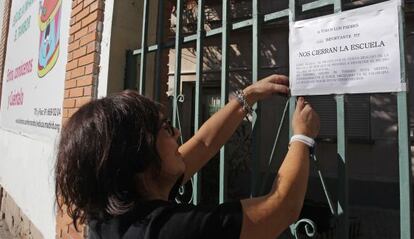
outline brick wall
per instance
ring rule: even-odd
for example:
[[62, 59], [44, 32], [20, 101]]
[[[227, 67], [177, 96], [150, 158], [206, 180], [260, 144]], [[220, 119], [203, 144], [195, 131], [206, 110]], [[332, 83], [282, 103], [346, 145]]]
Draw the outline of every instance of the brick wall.
[[[104, 0], [73, 0], [70, 24], [70, 31], [68, 51], [68, 60], [66, 68], [65, 90], [63, 108], [63, 124], [68, 120], [79, 107], [96, 97], [97, 78], [99, 72], [100, 50], [100, 44], [102, 36], [103, 22]], [[58, 212], [57, 219], [56, 238], [86, 238], [85, 228], [82, 226], [79, 233], [75, 230], [70, 218], [63, 212]]]
[[1, 27], [0, 51], [0, 102], [1, 100], [2, 91], [3, 73], [5, 60], [7, 45], [8, 30], [10, 14], [11, 2], [11, 0], [4, 0], [4, 7], [3, 24]]

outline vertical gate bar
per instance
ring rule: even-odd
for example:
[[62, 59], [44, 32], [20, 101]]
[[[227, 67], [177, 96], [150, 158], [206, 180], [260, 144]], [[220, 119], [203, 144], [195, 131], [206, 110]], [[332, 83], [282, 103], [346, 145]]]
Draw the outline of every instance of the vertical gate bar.
[[[346, 95], [336, 95], [337, 113], [337, 147], [338, 169], [338, 187], [337, 210], [338, 228], [336, 238], [346, 239], [349, 238], [349, 215], [348, 208], [349, 200], [348, 169], [348, 165], [346, 157], [347, 141], [346, 130], [346, 116], [345, 101]], [[341, 0], [334, 0], [334, 12], [337, 13], [342, 11], [342, 4]]]
[[[200, 98], [202, 94], [202, 89], [201, 85], [203, 73], [203, 49], [205, 33], [204, 26], [204, 21], [205, 17], [204, 10], [204, 0], [199, 0], [198, 3], [197, 36], [196, 49], [197, 56], [196, 63], [196, 71], [195, 94], [195, 102], [194, 125], [194, 134], [198, 131], [200, 124]], [[198, 172], [193, 177], [193, 202], [196, 206], [199, 202], [199, 191]]]
[[410, 155], [408, 116], [408, 111], [407, 92], [399, 92], [397, 97], [398, 117], [398, 129], [399, 151], [399, 174], [400, 180], [399, 184], [400, 196], [400, 221], [401, 239], [411, 239], [412, 213], [412, 207], [411, 203], [412, 193], [412, 185], [411, 181], [412, 177]]
[[140, 71], [139, 92], [142, 95], [146, 94], [145, 93], [146, 70], [146, 62], [147, 48], [148, 18], [149, 2], [148, 0], [144, 0], [142, 24], [142, 35], [141, 42]]
[[410, 155], [408, 116], [408, 111], [407, 92], [399, 92], [397, 97], [398, 103], [398, 129], [399, 151], [399, 174], [400, 180], [399, 184], [400, 196], [400, 221], [401, 239], [411, 239], [412, 229], [411, 230], [412, 222], [412, 207], [411, 203], [412, 193], [412, 185], [411, 181], [412, 177]]
[[334, 8], [334, 12], [337, 13], [342, 11], [342, 5], [341, 0], [333, 0]]
[[176, 24], [175, 47], [175, 69], [174, 74], [173, 105], [173, 114], [172, 119], [174, 127], [178, 127], [177, 126], [178, 98], [180, 86], [181, 74], [181, 56], [182, 48], [181, 50], [182, 44], [182, 18], [183, 4], [183, 0], [177, 0], [176, 13]]
[[[401, 239], [407, 239], [412, 238], [412, 207], [411, 203], [412, 193], [412, 170], [410, 151], [409, 120], [409, 109], [407, 92], [399, 92], [397, 96], [398, 122], [399, 168], [400, 211], [400, 231]], [[401, 82], [406, 83], [405, 48], [404, 40], [405, 30], [404, 1], [401, 1], [401, 6], [399, 9], [400, 54], [401, 70]]]
[[[229, 78], [228, 53], [229, 43], [228, 39], [229, 27], [228, 19], [229, 7], [229, 1], [223, 1], [222, 6], [222, 45], [221, 80], [221, 93], [220, 100], [221, 108], [223, 108], [227, 102], [228, 98], [228, 82]], [[224, 144], [220, 150], [219, 175], [219, 203], [223, 203], [225, 199], [226, 195], [226, 186], [225, 170], [226, 172], [225, 165], [225, 153], [226, 147]]]
[[[296, 97], [292, 96], [291, 96], [289, 100], [289, 138], [293, 136], [293, 132], [292, 125], [291, 126], [292, 119], [295, 109], [296, 101]], [[289, 30], [292, 26], [292, 25], [296, 20], [296, 0], [289, 0]], [[291, 232], [296, 230], [295, 227], [295, 223], [294, 223], [289, 226], [291, 231]], [[296, 76], [294, 76], [289, 77], [292, 78]], [[289, 68], [290, 66], [290, 61], [289, 63]], [[290, 55], [289, 57], [290, 60]], [[290, 50], [289, 53], [290, 54]]]
[[161, 97], [161, 77], [162, 59], [163, 44], [164, 36], [164, 0], [158, 0], [158, 4], [157, 31], [157, 47], [156, 57], [155, 78], [155, 89], [154, 93], [155, 99], [156, 101], [160, 101]]
[[[295, 110], [296, 98], [297, 97], [292, 96], [289, 100], [289, 137], [292, 137], [293, 135], [293, 131], [291, 125], [292, 117]], [[289, 28], [296, 20], [296, 0], [289, 0]], [[294, 76], [289, 77], [292, 78], [296, 76]], [[289, 53], [290, 55], [290, 52]]]
[[349, 229], [348, 198], [348, 165], [346, 157], [347, 140], [346, 133], [346, 122], [345, 95], [336, 95], [337, 109], [337, 147], [338, 169], [338, 183], [337, 187], [338, 189], [337, 210], [338, 228], [336, 238], [349, 238]]
[[[253, 104], [252, 130], [252, 154], [251, 158], [252, 166], [252, 175], [251, 196], [257, 196], [258, 192], [260, 172], [260, 128], [260, 114], [260, 103]], [[260, 5], [258, 0], [252, 0], [252, 17], [253, 22], [252, 29], [252, 83], [259, 81], [260, 55], [260, 12]]]

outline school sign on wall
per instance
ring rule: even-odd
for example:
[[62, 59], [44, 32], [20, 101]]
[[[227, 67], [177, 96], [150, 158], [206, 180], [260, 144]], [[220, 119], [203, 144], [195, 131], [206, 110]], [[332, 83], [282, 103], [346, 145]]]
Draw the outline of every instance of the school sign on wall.
[[64, 91], [65, 67], [67, 60], [67, 49], [69, 33], [69, 25], [71, 5], [71, 1], [53, 0], [25, 0], [12, 2], [3, 81], [3, 87], [0, 112], [0, 124], [2, 128], [37, 137], [53, 138], [59, 133], [62, 117], [62, 107]]

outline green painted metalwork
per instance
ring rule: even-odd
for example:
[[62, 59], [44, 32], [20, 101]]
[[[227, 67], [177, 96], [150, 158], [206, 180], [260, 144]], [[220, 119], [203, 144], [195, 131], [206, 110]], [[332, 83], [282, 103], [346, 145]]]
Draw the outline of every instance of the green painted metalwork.
[[[252, 79], [253, 83], [259, 79], [260, 59], [260, 27], [262, 23], [278, 20], [288, 16], [290, 24], [296, 20], [296, 0], [289, 0], [289, 9], [279, 11], [263, 15], [259, 14], [259, 0], [252, 0], [252, 18], [231, 24], [228, 18], [228, 1], [223, 2], [223, 10], [222, 27], [205, 32], [204, 27], [204, 0], [198, 1], [200, 6], [198, 12], [197, 33], [182, 38], [182, 16], [183, 0], [177, 0], [177, 21], [175, 42], [159, 42], [163, 37], [158, 37], [158, 44], [147, 46], [146, 37], [148, 0], [144, 0], [144, 9], [143, 34], [141, 49], [130, 51], [127, 58], [132, 69], [134, 55], [141, 55], [140, 92], [145, 90], [142, 79], [145, 79], [145, 55], [149, 52], [155, 51], [160, 55], [162, 49], [175, 48], [175, 60], [173, 114], [173, 124], [177, 126], [178, 109], [177, 105], [179, 94], [181, 70], [181, 51], [183, 43], [196, 42], [197, 52], [195, 97], [195, 116], [194, 121], [195, 131], [199, 129], [200, 119], [200, 100], [202, 93], [201, 85], [203, 72], [203, 42], [206, 38], [222, 34], [222, 55], [223, 59], [221, 73], [221, 105], [224, 106], [228, 97], [228, 75], [230, 71], [228, 65], [228, 35], [230, 31], [252, 27]], [[400, 172], [400, 204], [401, 238], [407, 239], [412, 237], [411, 229], [412, 225], [412, 194], [410, 148], [407, 92], [398, 92], [397, 97], [398, 119], [399, 162]], [[336, 95], [337, 107], [337, 151], [339, 168], [338, 169], [338, 196], [336, 209], [332, 204], [320, 171], [318, 171], [331, 211], [335, 210], [335, 215], [337, 219], [337, 233], [335, 238], [349, 238], [348, 190], [348, 165], [346, 155], [347, 148], [346, 123], [346, 109], [345, 104], [347, 95]], [[260, 106], [255, 105], [256, 112], [253, 116], [252, 128], [253, 151], [252, 156], [253, 170], [252, 196], [257, 195], [259, 174], [258, 148], [260, 136]], [[300, 6], [303, 12], [334, 4], [334, 12], [342, 12], [342, 0], [318, 0]], [[406, 81], [405, 69], [404, 36], [404, 0], [400, 11], [400, 37], [402, 73], [401, 77], [402, 81]], [[225, 186], [226, 171], [224, 166], [225, 149], [223, 148], [220, 153], [220, 178], [219, 201], [224, 202], [226, 193]], [[194, 176], [194, 203], [198, 204], [199, 196], [198, 177]], [[307, 222], [308, 219], [303, 219], [290, 227], [294, 236], [299, 224], [306, 223], [313, 228], [313, 222]], [[289, 102], [289, 113], [290, 119], [295, 109], [296, 97], [290, 97]], [[128, 84], [132, 84], [131, 77], [133, 77], [132, 70], [127, 78]], [[279, 139], [280, 125], [275, 142], [275, 146]], [[292, 135], [291, 126], [288, 133]], [[271, 154], [274, 155], [274, 148]], [[269, 161], [271, 162], [273, 155]]]
[[[195, 102], [194, 125], [194, 133], [198, 131], [200, 124], [200, 117], [201, 119], [200, 110], [200, 97], [202, 94], [202, 89], [201, 84], [203, 76], [203, 49], [205, 32], [204, 27], [205, 16], [204, 11], [204, 0], [198, 0], [198, 8], [197, 31], [197, 37], [196, 50], [197, 54], [196, 65], [196, 70], [195, 93]], [[198, 174], [193, 175], [193, 203], [197, 205], [199, 201], [199, 185]]]
[[[337, 216], [338, 226], [337, 224], [336, 238], [345, 239], [349, 238], [349, 214], [348, 210], [349, 206], [349, 190], [348, 169], [348, 165], [346, 155], [347, 146], [346, 125], [346, 114], [345, 101], [346, 95], [336, 95], [337, 111], [337, 148], [338, 170], [338, 186], [337, 184], [338, 191], [336, 212]], [[337, 13], [342, 11], [342, 5], [341, 0], [334, 0], [334, 12]]]
[[140, 63], [140, 74], [139, 89], [139, 93], [143, 95], [144, 95], [145, 91], [146, 71], [146, 66], [147, 62], [146, 59], [147, 53], [145, 50], [147, 46], [148, 20], [148, 14], [149, 4], [148, 0], [144, 0], [143, 12], [142, 27], [141, 49], [145, 49], [140, 54], [141, 58]]
[[[279, 20], [282, 18], [287, 17], [288, 15], [289, 10], [287, 8], [286, 10], [278, 11], [279, 12], [270, 13], [265, 15], [264, 18], [263, 22], [268, 22], [272, 21]], [[241, 29], [246, 28], [252, 27], [253, 23], [253, 19], [249, 19], [241, 21], [231, 24], [230, 23], [231, 29], [232, 31]], [[221, 34], [223, 30], [222, 27], [218, 27], [208, 31], [204, 34], [204, 37], [207, 38], [215, 36]], [[197, 34], [193, 34], [191, 35], [185, 36], [182, 41], [182, 43], [189, 43], [195, 41], [197, 41]], [[148, 46], [147, 48], [147, 52], [150, 52], [158, 50], [159, 44], [155, 44], [157, 45]], [[175, 42], [167, 42], [163, 44], [161, 48], [170, 48], [175, 46]], [[143, 49], [137, 49], [133, 51], [133, 55], [137, 55], [141, 54], [142, 50]]]
[[[297, 233], [298, 229], [300, 225], [304, 225], [306, 234], [310, 237], [314, 237], [317, 231], [316, 226], [311, 220], [307, 219], [302, 219], [289, 226], [291, 234], [297, 239], [298, 238]], [[293, 115], [295, 111], [297, 97], [290, 97], [289, 102], [289, 137], [293, 137], [293, 132], [291, 124]], [[292, 23], [296, 21], [296, 0], [289, 0], [289, 23]]]
[[334, 4], [334, 1], [336, 0], [319, 0], [317, 1], [316, 1], [305, 4], [302, 5], [302, 10], [303, 12], [319, 8], [330, 5]]
[[177, 124], [178, 100], [177, 99], [179, 94], [181, 77], [181, 63], [182, 41], [182, 18], [183, 4], [183, 0], [177, 0], [176, 13], [177, 14], [176, 19], [176, 24], [175, 47], [175, 69], [174, 74], [173, 105], [173, 110], [172, 121], [175, 128]]
[[[157, 39], [158, 45], [157, 45], [156, 63], [155, 78], [154, 97], [156, 101], [160, 101], [161, 97], [161, 91], [160, 87], [156, 87], [161, 85], [161, 71], [158, 69], [161, 69], [163, 64], [162, 59], [162, 47], [164, 36], [164, 2], [163, 0], [159, 0], [158, 3], [158, 10], [157, 31]], [[160, 47], [158, 47], [159, 44]]]
[[[229, 1], [223, 1], [222, 6], [222, 51], [221, 74], [221, 93], [220, 100], [221, 108], [224, 107], [228, 100], [228, 87], [229, 71], [228, 56], [229, 42], [228, 37], [229, 29], [229, 23], [228, 19], [229, 15]], [[226, 188], [227, 184], [225, 174], [226, 170], [225, 163], [225, 156], [226, 148], [224, 144], [220, 150], [219, 175], [219, 203], [223, 203], [226, 197]]]
[[349, 229], [348, 198], [348, 165], [346, 155], [347, 143], [345, 130], [346, 126], [345, 118], [346, 120], [345, 101], [345, 95], [336, 95], [337, 109], [337, 147], [338, 169], [338, 186], [337, 213], [338, 225], [336, 233], [337, 233], [336, 238], [349, 238]]
[[412, 177], [411, 169], [410, 154], [408, 118], [408, 113], [407, 92], [399, 92], [397, 97], [398, 103], [397, 102], [398, 114], [398, 124], [399, 152], [399, 156], [400, 198], [400, 221], [401, 239], [412, 239], [412, 199], [412, 185], [411, 181]]
[[[252, 118], [252, 153], [251, 157], [252, 169], [252, 175], [251, 196], [257, 196], [259, 192], [260, 166], [260, 134], [261, 129], [260, 125], [261, 117], [261, 108], [260, 103], [254, 103], [253, 108], [254, 112]], [[252, 85], [259, 80], [260, 58], [260, 41], [261, 27], [262, 17], [260, 13], [260, 5], [258, 0], [252, 0], [252, 17], [253, 21], [252, 30]]]
[[[289, 0], [289, 22], [292, 23], [296, 21], [296, 0]], [[291, 122], [293, 114], [295, 110], [296, 102], [296, 97], [290, 97], [289, 102], [289, 124], [291, 125]], [[289, 129], [289, 137], [292, 137], [293, 135], [292, 127], [290, 126]]]
[[[398, 131], [399, 153], [399, 170], [400, 210], [400, 223], [401, 239], [408, 239], [412, 238], [412, 189], [412, 184], [411, 180], [412, 178], [410, 148], [409, 124], [408, 99], [407, 92], [399, 92], [397, 96], [398, 122]], [[406, 83], [407, 81], [405, 61], [405, 43], [404, 38], [405, 32], [404, 1], [401, 1], [401, 7], [399, 10], [399, 15], [400, 17], [399, 22], [400, 40], [401, 82]]]
[[267, 22], [280, 19], [281, 18], [288, 17], [289, 15], [289, 9], [284, 9], [286, 10], [282, 10], [277, 12], [271, 13], [264, 15], [264, 22]]

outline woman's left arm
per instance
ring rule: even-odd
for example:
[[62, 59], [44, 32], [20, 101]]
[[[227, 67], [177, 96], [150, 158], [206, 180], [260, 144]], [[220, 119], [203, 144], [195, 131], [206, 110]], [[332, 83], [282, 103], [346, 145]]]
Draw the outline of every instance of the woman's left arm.
[[[247, 115], [240, 103], [236, 100], [231, 100], [227, 105], [212, 116], [204, 123], [192, 138], [191, 138], [181, 146], [180, 145], [179, 151], [186, 165], [186, 170], [183, 182], [186, 182], [212, 158], [227, 141], [235, 131], [243, 119]], [[271, 75], [249, 86], [243, 90], [245, 96], [248, 104], [251, 106], [259, 100], [264, 99], [273, 94], [288, 94], [289, 90], [288, 85], [288, 79], [286, 76], [278, 75]]]

